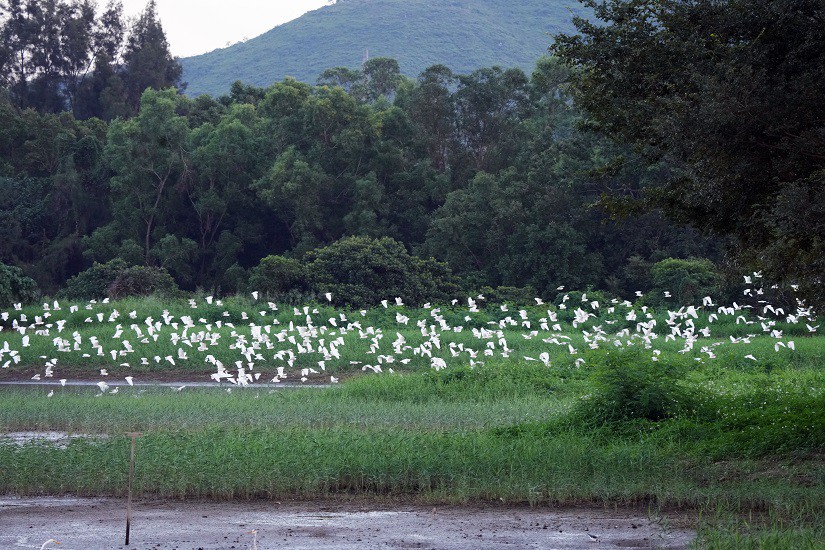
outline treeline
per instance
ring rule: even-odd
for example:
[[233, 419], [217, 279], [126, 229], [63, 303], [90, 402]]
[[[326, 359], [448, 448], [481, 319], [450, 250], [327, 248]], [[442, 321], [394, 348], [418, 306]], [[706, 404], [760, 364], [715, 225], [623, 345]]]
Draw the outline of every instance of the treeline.
[[[110, 3], [101, 16], [89, 17], [81, 59], [89, 65], [85, 73], [64, 69], [81, 65], [64, 54], [49, 56], [52, 68], [39, 64], [41, 43], [34, 39], [14, 50], [26, 69], [19, 74], [9, 70], [0, 107], [0, 262], [20, 267], [48, 295], [65, 288], [68, 280], [90, 268], [143, 266], [165, 270], [179, 287], [229, 293], [250, 288], [250, 277], [265, 272], [265, 263], [292, 259], [308, 266], [323, 248], [352, 236], [397, 241], [408, 254], [438, 261], [414, 272], [444, 279], [450, 288], [527, 287], [538, 295], [553, 297], [558, 287], [603, 289], [628, 297], [652, 287], [651, 266], [669, 257], [722, 259], [719, 244], [667, 221], [657, 210], [615, 218], [600, 206], [605, 196], [634, 196], [674, 172], [666, 162], [648, 163], [632, 150], [587, 129], [568, 93], [570, 70], [554, 58], [541, 58], [531, 76], [518, 69], [485, 68], [462, 76], [436, 64], [413, 80], [402, 77], [394, 60], [376, 57], [357, 69], [334, 68], [324, 72], [315, 86], [288, 79], [263, 89], [236, 83], [227, 96], [187, 98], [176, 88], [154, 89], [157, 84], [178, 83], [179, 78], [151, 2], [123, 42], [95, 42], [118, 17], [119, 6]], [[80, 10], [92, 2], [6, 2], [32, 17], [34, 5]], [[123, 111], [93, 111], [79, 105], [102, 104], [122, 89]], [[151, 54], [157, 82], [138, 79]], [[121, 61], [111, 62], [109, 46], [123, 49]], [[61, 53], [73, 42], [59, 29]], [[135, 105], [134, 86], [146, 88]]]
[[171, 86], [180, 87], [181, 67], [171, 56], [164, 32], [156, 14], [155, 1], [151, 0], [139, 17], [130, 23], [124, 20], [122, 2], [111, 0], [100, 10], [94, 0], [6, 0], [0, 3], [0, 37], [0, 85], [6, 93], [6, 100], [19, 109], [31, 108], [42, 113], [69, 112], [81, 119], [96, 117], [106, 121], [121, 117], [127, 118], [136, 114], [143, 91], [149, 87], [159, 89]]

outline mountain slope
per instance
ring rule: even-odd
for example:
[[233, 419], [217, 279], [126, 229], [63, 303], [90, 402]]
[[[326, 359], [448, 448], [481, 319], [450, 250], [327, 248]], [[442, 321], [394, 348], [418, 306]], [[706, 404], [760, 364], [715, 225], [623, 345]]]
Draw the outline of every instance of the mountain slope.
[[281, 25], [254, 39], [198, 56], [182, 59], [184, 81], [188, 82], [187, 94], [194, 96], [204, 93], [219, 95], [226, 92], [235, 80], [264, 87], [289, 76], [312, 84], [325, 69], [337, 66], [358, 67], [367, 51], [370, 57], [392, 57], [397, 59], [404, 74], [414, 77], [430, 65], [442, 63], [459, 73], [467, 73], [484, 66], [520, 67], [529, 73], [539, 57], [545, 53], [554, 33], [572, 31], [572, 15], [584, 11], [576, 0], [339, 0], [335, 4], [310, 12], [295, 20]]

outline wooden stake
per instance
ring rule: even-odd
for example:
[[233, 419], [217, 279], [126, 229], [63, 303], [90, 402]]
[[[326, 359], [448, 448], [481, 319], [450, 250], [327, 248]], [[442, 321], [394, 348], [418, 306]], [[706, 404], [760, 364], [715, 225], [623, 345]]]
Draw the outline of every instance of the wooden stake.
[[137, 432], [130, 432], [125, 434], [131, 438], [131, 445], [130, 462], [128, 484], [127, 511], [126, 524], [125, 545], [129, 546], [130, 533], [131, 513], [132, 485], [134, 474], [135, 450], [136, 438], [141, 436], [144, 434]]

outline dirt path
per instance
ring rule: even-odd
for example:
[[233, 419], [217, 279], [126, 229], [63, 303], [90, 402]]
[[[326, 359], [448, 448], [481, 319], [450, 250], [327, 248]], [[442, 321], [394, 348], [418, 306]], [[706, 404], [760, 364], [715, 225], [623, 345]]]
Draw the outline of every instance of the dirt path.
[[[239, 503], [141, 501], [134, 503], [130, 549], [250, 549], [257, 539], [257, 548], [321, 549], [408, 548], [442, 549], [479, 548], [491, 549], [606, 548], [686, 548], [695, 535], [692, 530], [670, 524], [667, 520], [653, 521], [640, 510], [612, 511], [590, 508], [563, 509], [493, 506], [444, 507], [336, 502], [285, 503], [256, 501]], [[60, 550], [96, 550], [124, 548], [126, 502], [118, 499], [39, 498], [35, 499], [0, 498], [0, 549], [38, 548], [49, 538], [61, 540]]]

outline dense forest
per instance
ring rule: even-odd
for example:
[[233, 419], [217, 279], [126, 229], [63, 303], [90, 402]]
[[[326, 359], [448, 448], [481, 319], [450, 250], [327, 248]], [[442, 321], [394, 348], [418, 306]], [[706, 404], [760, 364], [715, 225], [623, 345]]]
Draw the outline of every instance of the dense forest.
[[[649, 23], [641, 2], [591, 3], [607, 26], [577, 21], [581, 35], [558, 37], [554, 57], [539, 58], [530, 75], [517, 68], [486, 67], [462, 75], [436, 64], [412, 79], [402, 76], [397, 60], [373, 57], [358, 68], [330, 67], [311, 85], [290, 78], [264, 88], [236, 82], [226, 96], [183, 96], [180, 66], [171, 56], [152, 1], [138, 19], [128, 26], [116, 1], [99, 10], [91, 0], [8, 0], [2, 6], [0, 129], [0, 260], [21, 278], [30, 276], [43, 294], [90, 295], [124, 292], [166, 285], [222, 293], [262, 289], [274, 296], [300, 295], [336, 288], [372, 301], [371, 286], [417, 299], [506, 287], [498, 292], [555, 298], [558, 289], [598, 289], [629, 298], [668, 282], [690, 294], [723, 289], [724, 273], [766, 265], [775, 280], [815, 289], [821, 276], [823, 222], [817, 216], [823, 171], [821, 114], [802, 120], [797, 113], [822, 99], [822, 67], [769, 64], [785, 31], [810, 48], [819, 37], [798, 31], [799, 19], [788, 19], [782, 28], [757, 36], [770, 47], [764, 58], [736, 46], [743, 40], [720, 6], [692, 27], [688, 4], [668, 1], [659, 16], [666, 26]], [[685, 36], [719, 26], [730, 33], [680, 51], [683, 35], [656, 57], [657, 34], [677, 25]], [[750, 90], [748, 118], [727, 112], [744, 82], [721, 80], [740, 73], [764, 75], [768, 91]], [[373, 265], [374, 284], [354, 285], [352, 270]], [[678, 69], [689, 54], [699, 61], [687, 73]], [[390, 280], [400, 273], [411, 274], [415, 284]], [[773, 15], [770, 1], [752, 17]], [[634, 36], [634, 55], [622, 36]], [[800, 101], [778, 101], [786, 91]], [[806, 50], [822, 58], [825, 48]], [[755, 142], [763, 130], [769, 143]]]

